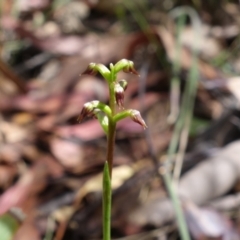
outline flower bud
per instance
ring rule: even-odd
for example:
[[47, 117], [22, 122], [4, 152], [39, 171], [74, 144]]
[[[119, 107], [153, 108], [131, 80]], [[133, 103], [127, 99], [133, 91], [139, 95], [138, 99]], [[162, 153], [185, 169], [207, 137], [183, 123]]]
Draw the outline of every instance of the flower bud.
[[106, 80], [110, 80], [110, 75], [111, 75], [110, 71], [107, 67], [102, 64], [90, 63], [87, 68], [82, 74], [96, 75], [99, 72]]
[[132, 73], [136, 75], [139, 75], [137, 71], [136, 71], [134, 67], [134, 63], [132, 61], [125, 59], [123, 59], [121, 60], [115, 64], [114, 68], [115, 72], [116, 73], [117, 73], [122, 70], [123, 71], [127, 73]]
[[94, 101], [88, 102], [84, 104], [81, 112], [78, 118], [79, 123], [80, 122], [86, 117], [96, 117], [96, 113], [98, 112], [95, 112], [100, 110], [96, 109], [97, 105], [98, 106], [100, 102], [96, 100]]
[[94, 63], [90, 63], [87, 68], [82, 74], [84, 74], [93, 75], [93, 76], [97, 74], [98, 70], [97, 72], [96, 65], [98, 64]]
[[118, 106], [122, 108], [123, 108], [124, 102], [124, 88], [118, 83], [116, 83], [114, 89], [116, 101]]
[[130, 116], [134, 122], [138, 123], [139, 124], [145, 129], [147, 128], [147, 126], [145, 122], [141, 116], [140, 112], [136, 110], [130, 110]]
[[128, 84], [126, 80], [123, 79], [118, 82], [120, 86], [124, 89], [125, 92], [127, 88], [127, 86]]

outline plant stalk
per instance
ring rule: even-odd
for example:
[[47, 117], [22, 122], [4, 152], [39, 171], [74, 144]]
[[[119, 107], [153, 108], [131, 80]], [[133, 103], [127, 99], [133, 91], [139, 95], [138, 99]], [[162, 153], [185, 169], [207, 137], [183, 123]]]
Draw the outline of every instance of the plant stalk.
[[111, 188], [111, 181], [110, 177], [109, 170], [108, 162], [106, 161], [104, 166], [103, 179], [103, 240], [111, 240], [111, 199], [112, 195]]
[[107, 146], [108, 144], [107, 151], [107, 159], [109, 170], [110, 180], [112, 177], [112, 172], [113, 162], [114, 148], [115, 136], [116, 124], [113, 120], [112, 118], [110, 119], [109, 120], [108, 131], [107, 142], [108, 140]]
[[116, 81], [118, 72], [121, 71], [138, 75], [138, 74], [134, 67], [134, 63], [131, 61], [126, 59], [122, 59], [114, 65], [111, 62], [109, 70], [104, 64], [90, 63], [86, 70], [82, 74], [87, 74], [94, 75], [98, 72], [104, 77], [108, 84], [109, 88], [109, 105], [107, 105], [98, 101], [92, 101], [84, 104], [83, 108], [78, 119], [80, 121], [85, 117], [96, 117], [99, 121], [103, 129], [107, 136], [107, 148], [106, 161], [104, 165], [103, 180], [103, 191], [102, 195], [103, 203], [103, 240], [111, 240], [111, 204], [112, 194], [111, 183], [113, 163], [115, 140], [116, 125], [118, 121], [129, 116], [134, 121], [140, 124], [143, 128], [147, 127], [139, 112], [139, 111], [131, 109], [127, 113], [122, 111], [116, 116], [116, 105], [122, 107], [124, 98], [124, 91], [126, 90], [127, 82], [123, 79], [118, 82]]
[[[107, 140], [107, 162], [106, 162], [104, 167], [103, 184], [103, 240], [111, 240], [111, 202], [112, 194], [111, 185], [112, 171], [113, 163], [114, 149], [115, 141], [116, 123], [113, 119], [113, 118], [115, 114], [115, 97], [113, 78], [112, 80], [112, 81], [109, 85], [109, 104], [112, 114], [112, 115], [109, 119], [108, 129]], [[114, 78], [114, 75], [111, 77]]]
[[[113, 120], [113, 118], [115, 114], [115, 98], [114, 85], [113, 81], [109, 84], [109, 105], [113, 116], [109, 117], [109, 122], [107, 140], [107, 159], [109, 170], [110, 178], [111, 180], [112, 174], [113, 160], [114, 150], [115, 140], [116, 124]], [[111, 79], [113, 80], [115, 79]]]

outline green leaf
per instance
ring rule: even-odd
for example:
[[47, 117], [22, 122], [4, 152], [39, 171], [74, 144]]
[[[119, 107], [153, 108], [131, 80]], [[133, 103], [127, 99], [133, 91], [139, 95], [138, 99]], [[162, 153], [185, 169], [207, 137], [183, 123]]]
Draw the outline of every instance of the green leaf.
[[6, 213], [0, 217], [0, 239], [3, 240], [12, 240], [13, 237], [20, 225], [18, 220], [15, 217], [8, 213]]

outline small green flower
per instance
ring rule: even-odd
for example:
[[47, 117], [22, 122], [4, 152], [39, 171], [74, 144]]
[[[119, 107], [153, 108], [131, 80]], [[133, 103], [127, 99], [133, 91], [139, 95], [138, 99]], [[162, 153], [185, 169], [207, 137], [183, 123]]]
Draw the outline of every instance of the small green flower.
[[84, 104], [81, 112], [78, 118], [78, 121], [81, 122], [84, 118], [89, 117], [95, 116], [94, 115], [94, 111], [93, 113], [94, 108], [92, 103], [90, 102], [88, 102]]
[[121, 60], [115, 64], [114, 68], [115, 72], [116, 73], [117, 73], [122, 70], [123, 71], [127, 73], [131, 73], [139, 76], [138, 72], [136, 71], [134, 67], [134, 63], [132, 61], [125, 59], [123, 59]]
[[93, 75], [93, 76], [97, 74], [98, 70], [96, 68], [96, 63], [90, 63], [87, 68], [82, 74], [82, 75], [85, 74], [89, 75]]
[[130, 116], [133, 121], [139, 124], [145, 129], [147, 128], [147, 126], [140, 113], [138, 110], [130, 110]]
[[128, 84], [126, 80], [123, 79], [118, 82], [120, 86], [124, 89], [125, 92], [127, 88], [127, 86]]
[[115, 123], [116, 122], [117, 122], [128, 117], [129, 117], [135, 122], [139, 124], [145, 129], [147, 128], [147, 126], [145, 122], [141, 116], [140, 112], [137, 110], [131, 109], [127, 109], [129, 110], [125, 110], [120, 112], [115, 115], [113, 119]]
[[98, 118], [98, 113], [101, 112], [105, 113], [107, 117], [108, 116], [111, 116], [111, 110], [108, 106], [97, 100], [93, 100], [95, 101], [88, 102], [84, 104], [81, 112], [78, 118], [79, 123], [80, 122], [86, 117], [91, 117]]
[[110, 71], [106, 66], [102, 64], [90, 63], [87, 68], [82, 74], [95, 75], [99, 72], [106, 80], [110, 81], [111, 77], [111, 75]]

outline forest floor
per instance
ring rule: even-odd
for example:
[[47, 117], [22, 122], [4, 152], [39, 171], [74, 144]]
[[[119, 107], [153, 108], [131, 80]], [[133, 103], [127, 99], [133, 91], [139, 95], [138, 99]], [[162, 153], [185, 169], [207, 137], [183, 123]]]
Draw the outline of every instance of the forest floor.
[[179, 239], [174, 211], [164, 183], [164, 171], [169, 171], [181, 201], [189, 231], [193, 240], [214, 239], [234, 240], [240, 239], [240, 159], [240, 76], [240, 6], [239, 1], [174, 1], [119, 1], [93, 0], [76, 1], [46, 0], [18, 1], [1, 1], [0, 66], [0, 232], [9, 227], [7, 222], [16, 220], [9, 238], [0, 240], [90, 240], [102, 239], [101, 195], [102, 170], [106, 156], [106, 136], [97, 120], [89, 118], [80, 123], [76, 121], [85, 102], [96, 100], [108, 103], [108, 88], [101, 76], [81, 75], [91, 62], [108, 65], [124, 58], [133, 61], [140, 76], [120, 72], [118, 77], [128, 81], [124, 104], [126, 108], [139, 109], [149, 128], [144, 130], [130, 119], [126, 119], [117, 125], [113, 175], [112, 238], [122, 240]]

